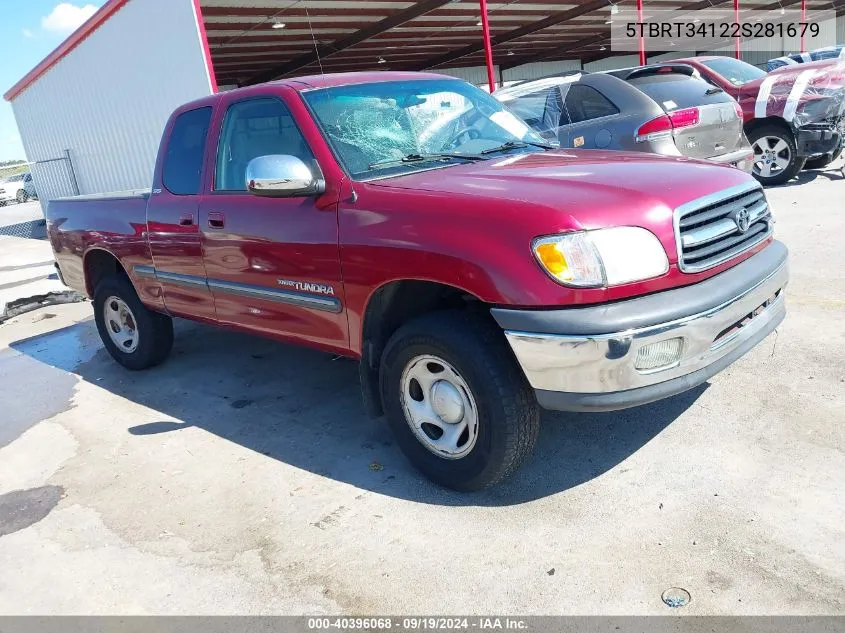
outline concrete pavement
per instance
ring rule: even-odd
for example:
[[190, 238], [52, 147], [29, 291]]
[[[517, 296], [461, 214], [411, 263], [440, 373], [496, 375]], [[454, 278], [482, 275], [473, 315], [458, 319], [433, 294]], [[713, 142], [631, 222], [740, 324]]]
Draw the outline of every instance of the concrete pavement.
[[[486, 494], [461, 495], [436, 488], [413, 471], [396, 448], [383, 422], [363, 416], [355, 364], [310, 351], [184, 322], [178, 323], [174, 355], [161, 367], [142, 373], [126, 372], [107, 357], [90, 319], [90, 304], [55, 306], [10, 319], [0, 330], [0, 613], [223, 613], [774, 614], [844, 614], [845, 605], [845, 507], [841, 500], [845, 469], [845, 265], [841, 175], [832, 171], [805, 173], [797, 184], [767, 191], [778, 221], [777, 234], [791, 249], [792, 279], [787, 291], [789, 316], [778, 332], [706, 386], [667, 401], [615, 414], [546, 415], [535, 456], [513, 479]], [[669, 610], [659, 596], [673, 585], [688, 590], [693, 600], [679, 611]]]
[[24, 204], [10, 204], [0, 207], [0, 323], [18, 314], [46, 305], [78, 301], [83, 298], [63, 285], [58, 279], [54, 265], [54, 257], [48, 241], [41, 239], [45, 236], [44, 219], [38, 201]]

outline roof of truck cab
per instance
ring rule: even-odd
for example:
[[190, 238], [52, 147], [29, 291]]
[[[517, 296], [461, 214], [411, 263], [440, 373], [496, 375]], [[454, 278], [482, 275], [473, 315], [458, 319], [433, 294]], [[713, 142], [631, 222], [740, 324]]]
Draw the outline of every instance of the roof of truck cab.
[[287, 79], [270, 83], [286, 85], [298, 91], [321, 88], [392, 81], [402, 81], [428, 79], [447, 79], [454, 80], [454, 77], [437, 73], [419, 72], [385, 71], [371, 71], [367, 72], [357, 72], [335, 73], [305, 76]]
[[175, 112], [179, 112], [213, 105], [225, 95], [229, 96], [240, 94], [248, 95], [265, 92], [268, 87], [286, 87], [299, 92], [304, 92], [310, 90], [352, 85], [359, 85], [395, 81], [424, 80], [447, 80], [462, 81], [452, 76], [437, 73], [419, 72], [384, 71], [333, 73], [297, 77], [244, 87], [209, 95], [182, 105]]

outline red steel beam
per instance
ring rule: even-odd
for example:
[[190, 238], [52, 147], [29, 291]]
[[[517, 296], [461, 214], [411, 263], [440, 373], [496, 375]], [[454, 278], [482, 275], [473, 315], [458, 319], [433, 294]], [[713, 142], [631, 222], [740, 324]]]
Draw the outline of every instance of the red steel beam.
[[[801, 0], [801, 22], [806, 24], [806, 0]], [[806, 52], [805, 35], [802, 26], [801, 45], [801, 51], [802, 53]]]
[[489, 88], [491, 95], [495, 90], [495, 78], [493, 62], [492, 49], [487, 8], [487, 0], [479, 0], [485, 53], [485, 60], [486, 64]]
[[[737, 30], [737, 34], [734, 38], [735, 59], [741, 59], [741, 52], [740, 39]], [[734, 22], [738, 25], [740, 21], [739, 14], [739, 0], [734, 0], [733, 4], [734, 6]]]
[[639, 41], [638, 43], [639, 47], [639, 62], [641, 66], [646, 64], [645, 43], [642, 30], [643, 18], [643, 0], [637, 0], [638, 21], [640, 26]]

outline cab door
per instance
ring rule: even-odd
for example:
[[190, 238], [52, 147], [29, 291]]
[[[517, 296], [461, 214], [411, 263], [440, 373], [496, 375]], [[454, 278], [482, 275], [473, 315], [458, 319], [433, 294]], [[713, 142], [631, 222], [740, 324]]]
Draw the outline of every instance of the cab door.
[[209, 169], [213, 176], [201, 201], [199, 214], [208, 284], [214, 299], [218, 320], [269, 335], [305, 342], [332, 350], [345, 350], [348, 346], [348, 328], [344, 304], [339, 252], [337, 211], [338, 195], [330, 189], [318, 196], [285, 198], [261, 197], [250, 194], [246, 187], [246, 167], [253, 158], [269, 155], [289, 155], [300, 159], [314, 171], [320, 168], [289, 107], [277, 93], [245, 97], [223, 97], [216, 123], [216, 161]]
[[136, 269], [136, 273], [153, 277], [161, 287], [166, 308], [173, 315], [211, 321], [216, 319], [213, 297], [207, 283], [202, 250], [202, 237], [199, 227], [199, 196], [202, 186], [204, 161], [213, 108], [208, 106], [180, 112], [174, 115], [165, 131], [156, 180], [147, 208], [147, 235], [154, 266], [152, 270]]

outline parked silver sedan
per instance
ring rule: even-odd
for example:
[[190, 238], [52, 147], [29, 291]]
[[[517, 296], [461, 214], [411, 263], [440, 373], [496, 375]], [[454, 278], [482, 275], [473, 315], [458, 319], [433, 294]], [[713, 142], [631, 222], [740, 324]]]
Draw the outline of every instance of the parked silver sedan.
[[561, 147], [571, 148], [628, 150], [705, 159], [735, 166], [745, 171], [752, 170], [752, 150], [743, 132], [741, 109], [731, 96], [698, 78], [693, 68], [685, 65], [649, 66], [603, 73], [574, 72], [521, 83], [496, 91], [493, 95], [548, 140], [557, 141]]

